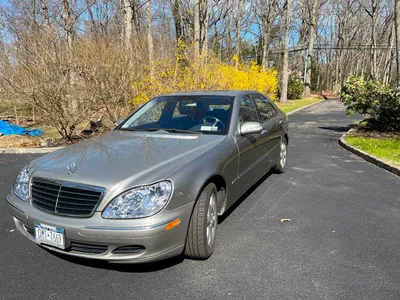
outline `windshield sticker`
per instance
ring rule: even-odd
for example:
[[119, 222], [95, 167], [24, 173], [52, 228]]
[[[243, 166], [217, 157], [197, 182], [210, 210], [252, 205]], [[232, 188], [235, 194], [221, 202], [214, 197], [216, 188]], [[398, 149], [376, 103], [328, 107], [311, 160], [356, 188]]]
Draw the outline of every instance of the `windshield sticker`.
[[218, 131], [218, 127], [214, 126], [201, 126], [200, 130], [203, 131]]

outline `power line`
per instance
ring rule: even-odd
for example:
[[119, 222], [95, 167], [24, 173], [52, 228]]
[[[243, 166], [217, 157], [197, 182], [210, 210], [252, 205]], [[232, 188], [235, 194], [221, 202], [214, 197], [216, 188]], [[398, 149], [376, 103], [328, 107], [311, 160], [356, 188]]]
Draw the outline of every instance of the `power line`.
[[[381, 45], [372, 46], [370, 45], [363, 45], [345, 46], [341, 46], [323, 45], [317, 44], [312, 48], [315, 50], [382, 50], [395, 49], [395, 46]], [[291, 53], [297, 52], [304, 51], [308, 49], [308, 46], [303, 45], [301, 46], [292, 47], [289, 51]], [[285, 50], [282, 48], [280, 49], [276, 49], [271, 51], [272, 54], [278, 54], [283, 52]]]

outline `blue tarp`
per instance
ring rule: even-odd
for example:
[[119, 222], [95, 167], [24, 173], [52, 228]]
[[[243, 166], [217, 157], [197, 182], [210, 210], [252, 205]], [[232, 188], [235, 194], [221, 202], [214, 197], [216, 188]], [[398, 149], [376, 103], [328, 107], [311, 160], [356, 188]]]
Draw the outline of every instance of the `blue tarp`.
[[0, 120], [0, 133], [4, 135], [23, 135], [27, 134], [31, 136], [40, 136], [44, 133], [43, 130], [37, 129], [30, 130], [19, 126], [14, 124], [10, 124], [10, 123], [6, 121]]

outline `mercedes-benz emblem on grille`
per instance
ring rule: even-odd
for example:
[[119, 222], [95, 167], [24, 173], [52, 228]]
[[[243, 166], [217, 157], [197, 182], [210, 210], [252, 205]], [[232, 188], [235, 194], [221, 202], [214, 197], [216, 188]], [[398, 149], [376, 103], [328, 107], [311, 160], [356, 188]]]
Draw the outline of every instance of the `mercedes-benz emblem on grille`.
[[71, 161], [70, 161], [67, 166], [68, 171], [68, 175], [70, 175], [77, 171], [77, 167], [75, 162]]

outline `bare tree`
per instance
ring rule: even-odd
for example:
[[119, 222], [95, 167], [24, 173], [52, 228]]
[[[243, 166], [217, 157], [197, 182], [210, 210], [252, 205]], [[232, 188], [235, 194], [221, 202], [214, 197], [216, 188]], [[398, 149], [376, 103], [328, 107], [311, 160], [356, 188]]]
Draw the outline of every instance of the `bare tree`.
[[202, 22], [201, 23], [201, 40], [200, 38], [201, 46], [201, 51], [202, 55], [207, 56], [208, 48], [208, 38], [209, 18], [209, 0], [203, 0], [200, 7], [201, 9]]
[[238, 13], [236, 23], [236, 52], [235, 54], [237, 58], [236, 62], [235, 60], [236, 67], [238, 66], [241, 53], [241, 28], [242, 22], [243, 4], [243, 0], [238, 0]]
[[289, 69], [289, 47], [290, 31], [291, 9], [291, 0], [286, 0], [285, 3], [285, 20], [284, 43], [284, 51], [283, 56], [282, 73], [281, 86], [281, 90], [280, 103], [284, 103], [288, 101], [287, 95], [288, 96]]
[[[261, 27], [261, 35], [260, 40], [262, 40], [261, 49], [261, 59], [260, 63], [264, 70], [268, 69], [269, 65], [269, 58], [271, 38], [272, 32], [274, 27], [274, 23], [276, 20], [279, 13], [278, 0], [258, 0], [253, 3], [254, 6], [253, 9], [254, 10], [256, 19], [260, 19]], [[262, 12], [259, 14], [258, 12]]]
[[400, 0], [395, 0], [395, 22], [396, 42], [396, 51], [397, 73], [396, 80], [397, 84], [397, 88], [399, 88], [400, 80]]
[[195, 0], [194, 5], [194, 32], [194, 63], [199, 66], [200, 58], [200, 39], [201, 41], [200, 32], [200, 0]]
[[134, 2], [133, 4], [131, 0], [123, 0], [124, 8], [123, 6], [124, 16], [124, 39], [125, 47], [127, 48], [131, 48], [132, 46], [133, 23], [134, 13]]
[[305, 83], [304, 96], [309, 97], [311, 94], [311, 82], [312, 70], [311, 66], [313, 57], [314, 43], [314, 38], [316, 26], [317, 12], [318, 12], [319, 0], [306, 0], [307, 8], [309, 16], [309, 31], [308, 38], [307, 61], [307, 65], [305, 77], [306, 77]]
[[147, 34], [148, 52], [148, 56], [150, 71], [150, 78], [152, 79], [154, 76], [154, 71], [153, 67], [154, 59], [153, 40], [152, 23], [153, 22], [152, 15], [152, 10], [151, 6], [152, 4], [151, 0], [147, 0], [146, 5], [146, 12], [147, 30]]

